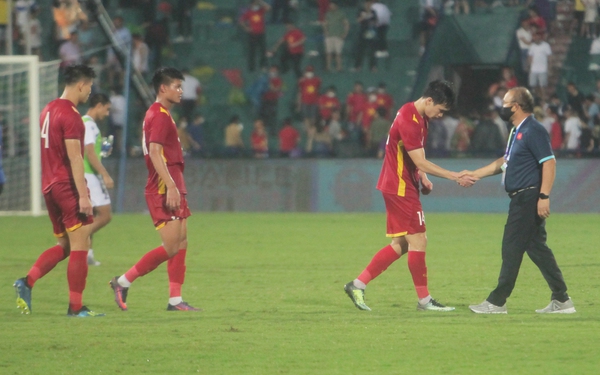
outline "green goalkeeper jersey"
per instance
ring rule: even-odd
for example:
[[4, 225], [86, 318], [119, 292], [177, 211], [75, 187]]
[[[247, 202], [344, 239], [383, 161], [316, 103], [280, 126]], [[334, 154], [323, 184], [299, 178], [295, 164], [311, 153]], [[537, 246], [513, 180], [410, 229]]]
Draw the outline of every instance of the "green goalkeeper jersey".
[[[99, 128], [93, 118], [87, 115], [82, 117], [86, 129], [85, 130], [84, 145], [94, 144], [94, 151], [99, 160], [101, 156], [102, 139]], [[90, 164], [86, 153], [84, 156], [84, 172], [91, 174], [97, 174], [97, 173]]]

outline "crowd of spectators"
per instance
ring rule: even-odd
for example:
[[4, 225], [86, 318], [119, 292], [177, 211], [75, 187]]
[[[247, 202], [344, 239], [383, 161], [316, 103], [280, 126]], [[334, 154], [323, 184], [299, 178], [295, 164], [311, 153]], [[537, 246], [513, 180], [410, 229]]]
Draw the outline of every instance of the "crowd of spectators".
[[[259, 71], [265, 78], [263, 88], [256, 92], [256, 110], [248, 145], [244, 145], [244, 129], [239, 116], [233, 116], [224, 129], [220, 155], [232, 157], [241, 156], [265, 157], [336, 156], [345, 146], [354, 147], [358, 154], [382, 157], [388, 130], [398, 105], [387, 91], [385, 83], [368, 82], [367, 88], [357, 79], [352, 91], [340, 93], [334, 84], [324, 87], [317, 72], [362, 71], [377, 71], [380, 60], [389, 57], [387, 32], [394, 16], [384, 1], [372, 0], [357, 2], [354, 16], [336, 0], [316, 0], [319, 15], [313, 24], [321, 27], [325, 54], [323, 69], [316, 69], [304, 58], [309, 52], [305, 46], [307, 39], [305, 31], [293, 22], [294, 3], [289, 0], [249, 0], [249, 4], [240, 10], [237, 23], [245, 35], [247, 72]], [[515, 34], [522, 53], [520, 67], [503, 67], [499, 80], [488, 89], [489, 104], [484, 108], [452, 113], [431, 123], [428, 148], [439, 155], [454, 153], [503, 153], [509, 130], [497, 114], [506, 90], [519, 85], [528, 85], [537, 98], [536, 117], [542, 121], [551, 135], [555, 150], [597, 150], [600, 93], [580, 94], [573, 83], [568, 86], [568, 103], [563, 104], [557, 95], [549, 95], [547, 88], [552, 48], [547, 41], [550, 27], [556, 20], [556, 1], [542, 0], [469, 1], [465, 0], [420, 0], [420, 20], [416, 22], [422, 54], [440, 18], [450, 14], [469, 14], [480, 9], [501, 6], [526, 6], [527, 12]], [[83, 62], [93, 66], [101, 78], [98, 90], [110, 92], [113, 111], [108, 128], [118, 142], [124, 125], [123, 68], [122, 51], [131, 46], [132, 68], [147, 79], [152, 68], [160, 66], [170, 43], [191, 42], [191, 20], [197, 0], [181, 0], [174, 2], [151, 0], [119, 1], [120, 6], [141, 9], [142, 24], [134, 29], [127, 28], [121, 16], [112, 17], [113, 33], [117, 46], [101, 48], [96, 38], [95, 1], [54, 0], [52, 7], [55, 24], [54, 36], [58, 53], [64, 65]], [[205, 119], [197, 108], [202, 92], [200, 81], [183, 68], [186, 77], [181, 112], [177, 119], [183, 147], [192, 156], [207, 157]], [[30, 39], [21, 41], [38, 54], [41, 43], [41, 27], [37, 18], [39, 8], [34, 0], [17, 0], [15, 4], [15, 16], [19, 34]], [[571, 31], [583, 37], [595, 38], [597, 11], [590, 10], [595, 0], [576, 0]], [[282, 119], [278, 114], [284, 85], [281, 77], [292, 72], [297, 82], [293, 116]], [[267, 46], [267, 33], [271, 24], [285, 24], [285, 30], [274, 45]], [[343, 49], [349, 35], [355, 35], [352, 61], [344, 61]], [[172, 40], [168, 30], [175, 30], [177, 34]]]

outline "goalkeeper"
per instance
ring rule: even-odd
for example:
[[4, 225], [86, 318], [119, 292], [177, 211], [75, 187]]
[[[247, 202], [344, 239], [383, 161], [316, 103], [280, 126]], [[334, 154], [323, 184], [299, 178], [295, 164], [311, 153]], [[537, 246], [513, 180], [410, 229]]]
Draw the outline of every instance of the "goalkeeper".
[[[90, 107], [85, 116], [82, 117], [85, 127], [84, 150], [84, 167], [85, 177], [89, 191], [93, 209], [94, 221], [91, 225], [91, 236], [110, 222], [112, 214], [111, 206], [111, 202], [108, 190], [113, 188], [114, 184], [113, 180], [101, 162], [103, 142], [100, 131], [96, 122], [105, 119], [109, 114], [111, 103], [108, 97], [105, 94], [99, 93], [94, 95], [89, 99]], [[88, 265], [100, 266], [100, 262], [95, 260], [92, 246], [91, 242], [87, 259]]]

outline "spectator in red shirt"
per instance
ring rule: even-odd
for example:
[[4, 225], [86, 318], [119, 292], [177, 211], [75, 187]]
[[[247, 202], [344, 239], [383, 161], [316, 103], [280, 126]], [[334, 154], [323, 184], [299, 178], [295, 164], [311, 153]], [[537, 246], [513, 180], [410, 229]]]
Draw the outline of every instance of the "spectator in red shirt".
[[386, 90], [386, 83], [382, 82], [378, 84], [377, 95], [377, 103], [378, 107], [384, 108], [385, 112], [384, 118], [389, 119], [392, 112], [394, 108], [393, 98]]
[[258, 55], [260, 69], [266, 66], [266, 47], [265, 24], [265, 14], [272, 8], [262, 0], [252, 0], [250, 7], [244, 12], [240, 18], [239, 22], [242, 27], [248, 34], [248, 70], [252, 73], [255, 69], [255, 65], [256, 55]]
[[329, 122], [333, 111], [340, 111], [341, 105], [336, 95], [336, 90], [335, 86], [329, 86], [324, 94], [319, 97], [318, 103], [321, 120], [324, 120], [325, 122]]
[[284, 125], [279, 133], [279, 138], [280, 146], [279, 148], [281, 157], [293, 157], [295, 152], [297, 152], [298, 148], [298, 144], [300, 140], [300, 134], [296, 128], [292, 125], [292, 121], [289, 117], [284, 120]]
[[321, 79], [314, 74], [314, 69], [312, 66], [308, 66], [305, 70], [304, 76], [298, 80], [297, 111], [301, 113], [305, 124], [305, 129], [310, 129], [308, 128], [315, 126], [318, 109], [319, 92], [321, 84]]
[[554, 107], [548, 107], [546, 112], [553, 120], [550, 132], [550, 136], [551, 144], [552, 149], [556, 151], [561, 149], [564, 141], [563, 132], [559, 119], [558, 113]]
[[269, 69], [269, 83], [268, 88], [263, 95], [260, 110], [260, 115], [269, 131], [270, 134], [274, 135], [276, 130], [277, 123], [278, 101], [282, 94], [282, 88], [283, 82], [279, 75], [277, 66], [271, 66]]
[[368, 101], [367, 95], [364, 92], [364, 87], [362, 82], [356, 81], [354, 85], [353, 91], [347, 96], [346, 103], [346, 115], [349, 123], [349, 127], [353, 128], [358, 125], [359, 121], [358, 120], [359, 115], [361, 114]]
[[281, 72], [286, 73], [289, 69], [290, 62], [297, 78], [300, 78], [302, 74], [301, 63], [304, 52], [304, 45], [306, 38], [303, 32], [290, 21], [286, 21], [286, 33], [279, 40], [269, 53], [269, 55], [273, 55], [281, 45], [285, 43], [286, 45], [281, 55]]
[[264, 123], [262, 119], [256, 119], [254, 123], [254, 128], [251, 134], [251, 146], [254, 158], [268, 158], [268, 138]]
[[531, 25], [535, 26], [540, 33], [545, 34], [546, 30], [546, 22], [543, 17], [541, 17], [538, 11], [535, 7], [530, 7], [529, 10], [529, 14], [530, 18], [529, 19], [530, 25]]
[[368, 95], [368, 101], [359, 117], [359, 121], [361, 125], [361, 141], [363, 145], [368, 146], [367, 141], [368, 140], [367, 136], [372, 122], [374, 118], [376, 112], [379, 107], [377, 100], [377, 94], [374, 89], [370, 89]]

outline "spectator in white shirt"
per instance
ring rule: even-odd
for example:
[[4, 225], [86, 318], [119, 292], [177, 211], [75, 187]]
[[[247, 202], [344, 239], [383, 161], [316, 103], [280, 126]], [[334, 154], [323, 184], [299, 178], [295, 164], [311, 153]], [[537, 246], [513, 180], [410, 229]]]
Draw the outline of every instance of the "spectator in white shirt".
[[132, 53], [132, 63], [134, 68], [140, 73], [144, 76], [148, 71], [148, 66], [149, 48], [147, 44], [143, 40], [141, 34], [136, 33], [132, 35], [133, 42]]
[[117, 154], [121, 151], [122, 133], [127, 121], [125, 114], [127, 105], [126, 98], [122, 94], [122, 88], [119, 86], [115, 86], [111, 91], [110, 100], [111, 104], [110, 115], [110, 129], [109, 134], [114, 135], [114, 144], [113, 153]]
[[528, 18], [521, 19], [521, 27], [516, 31], [516, 35], [521, 53], [521, 60], [522, 68], [524, 72], [529, 72], [528, 58], [529, 54], [528, 51], [532, 41], [532, 37], [530, 29], [530, 24]]
[[69, 40], [65, 42], [60, 46], [59, 53], [61, 60], [61, 67], [65, 67], [67, 66], [81, 63], [81, 52], [79, 44], [77, 32], [72, 32], [70, 36]]
[[376, 16], [376, 48], [375, 46], [376, 53], [376, 57], [389, 57], [387, 38], [387, 34], [389, 27], [391, 19], [392, 14], [388, 7], [380, 1], [375, 1], [371, 7]]
[[201, 92], [201, 85], [200, 81], [190, 74], [188, 69], [184, 68], [182, 71], [184, 79], [182, 83], [182, 88], [183, 92], [181, 101], [182, 115], [184, 117], [189, 121], [194, 119], [194, 112], [199, 96]]
[[[107, 66], [109, 85], [114, 86], [116, 85], [121, 86], [123, 83], [123, 68], [117, 57], [117, 52], [115, 52], [114, 48], [109, 48], [107, 52]], [[118, 16], [113, 19], [114, 28], [113, 33], [119, 47], [123, 53], [127, 53], [128, 48], [131, 46], [132, 38], [130, 31], [124, 25], [123, 17]]]
[[581, 121], [578, 116], [576, 111], [575, 111], [568, 105], [565, 111], [566, 119], [564, 127], [564, 134], [565, 132], [563, 149], [571, 151], [577, 150], [579, 147], [580, 138], [582, 130]]
[[545, 100], [545, 89], [548, 83], [548, 63], [549, 57], [552, 53], [550, 45], [542, 39], [542, 33], [535, 33], [533, 36], [533, 42], [529, 48], [529, 64], [530, 68], [529, 73], [529, 85], [532, 90], [536, 90], [539, 97], [543, 100]]

